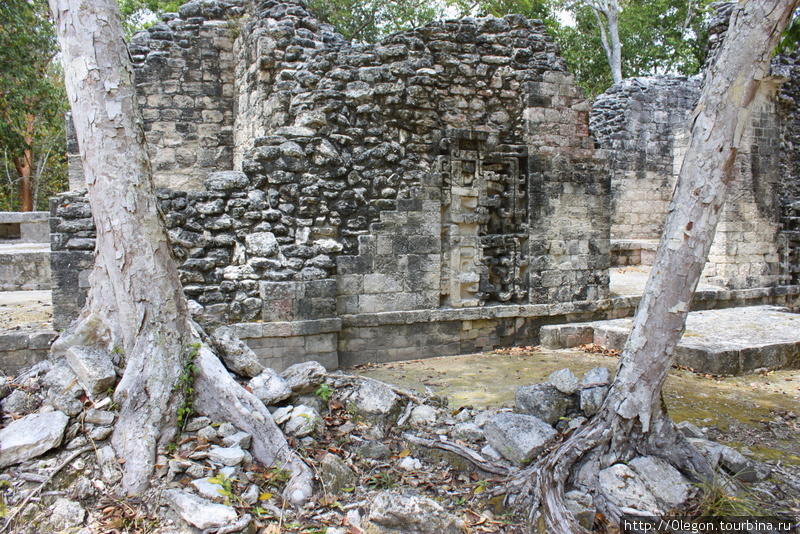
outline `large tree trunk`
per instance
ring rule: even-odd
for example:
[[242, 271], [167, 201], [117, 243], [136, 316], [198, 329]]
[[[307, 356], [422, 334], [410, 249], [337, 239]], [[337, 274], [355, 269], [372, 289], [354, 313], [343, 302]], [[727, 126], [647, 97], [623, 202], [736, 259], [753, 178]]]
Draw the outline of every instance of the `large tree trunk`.
[[[123, 489], [132, 495], [147, 487], [159, 446], [165, 445], [175, 434], [177, 411], [183, 401], [175, 388], [193, 345], [201, 340], [192, 324], [164, 225], [157, 208], [142, 124], [136, 102], [132, 70], [122, 32], [116, 0], [50, 0], [62, 49], [67, 91], [70, 99], [97, 236], [96, 259], [87, 306], [80, 317], [53, 345], [54, 356], [74, 345], [89, 345], [122, 354], [123, 375], [113, 395], [121, 410], [112, 440], [115, 450], [124, 463]], [[261, 434], [256, 436], [256, 458], [269, 465], [276, 461], [291, 465], [297, 475], [289, 487], [294, 501], [302, 501], [310, 495], [309, 469], [294, 458], [266, 409], [250, 409], [248, 413], [258, 412]], [[204, 385], [208, 397], [236, 399], [242, 405], [261, 403], [230, 378], [217, 358], [204, 346], [200, 349], [197, 382]], [[218, 407], [206, 402], [210, 410]]]
[[[749, 124], [751, 107], [758, 98], [775, 89], [780, 82], [766, 77], [772, 52], [800, 0], [750, 0], [738, 4], [732, 14], [728, 32], [715, 63], [707, 73], [692, 122], [690, 146], [684, 160], [657, 255], [613, 384], [601, 410], [590, 423], [532, 468], [528, 491], [532, 495], [535, 509], [542, 508], [549, 533], [560, 534], [584, 532], [564, 506], [563, 493], [568, 478], [575, 465], [595, 460], [597, 470], [645, 454], [661, 456], [686, 474], [710, 475], [710, 467], [675, 429], [664, 408], [661, 392], [673, 359], [674, 350], [683, 332], [692, 299], [709, 251], [724, 201], [738, 147], [744, 128]], [[596, 503], [606, 517], [618, 522], [621, 513], [603, 498], [595, 476], [594, 482]]]

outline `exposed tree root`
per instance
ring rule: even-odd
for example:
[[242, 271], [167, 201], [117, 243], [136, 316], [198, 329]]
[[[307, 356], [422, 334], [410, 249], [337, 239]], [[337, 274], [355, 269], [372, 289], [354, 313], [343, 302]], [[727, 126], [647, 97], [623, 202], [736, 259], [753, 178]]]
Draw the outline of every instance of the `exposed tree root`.
[[466, 459], [482, 470], [491, 473], [504, 476], [508, 476], [510, 472], [505, 466], [499, 465], [487, 460], [477, 453], [468, 448], [448, 440], [441, 440], [437, 441], [418, 437], [408, 433], [403, 433], [402, 438], [413, 444], [430, 448], [435, 448], [447, 451]]
[[313, 472], [290, 448], [282, 432], [274, 422], [269, 411], [260, 400], [240, 386], [229, 374], [215, 354], [204, 343], [194, 360], [198, 370], [195, 376], [195, 394], [194, 405], [198, 411], [210, 417], [230, 422], [238, 428], [252, 435], [251, 451], [256, 459], [267, 466], [281, 466], [290, 469], [293, 474], [284, 491], [284, 497], [294, 505], [303, 505], [312, 495]]
[[653, 416], [649, 432], [643, 433], [637, 419], [625, 419], [610, 410], [608, 401], [603, 408], [589, 423], [543, 457], [532, 466], [513, 475], [505, 485], [506, 501], [518, 509], [527, 509], [531, 528], [542, 518], [548, 534], [588, 534], [568, 509], [564, 497], [569, 485], [593, 495], [595, 509], [616, 526], [621, 522], [623, 511], [608, 499], [599, 483], [598, 472], [617, 463], [629, 461], [638, 456], [657, 456], [667, 461], [691, 480], [710, 480], [714, 474], [709, 463], [677, 430], [662, 406]]

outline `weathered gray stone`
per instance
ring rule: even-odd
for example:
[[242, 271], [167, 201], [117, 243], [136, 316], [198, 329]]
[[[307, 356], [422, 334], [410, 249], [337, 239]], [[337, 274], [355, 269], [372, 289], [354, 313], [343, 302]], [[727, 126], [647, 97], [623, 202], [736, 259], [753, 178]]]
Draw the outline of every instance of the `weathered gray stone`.
[[252, 441], [252, 436], [245, 432], [240, 431], [228, 436], [227, 436], [222, 439], [223, 443], [226, 447], [237, 447], [243, 449], [249, 449]]
[[0, 467], [4, 467], [25, 461], [36, 457], [52, 449], [61, 445], [69, 418], [63, 413], [59, 411], [37, 414], [31, 414], [12, 422], [0, 431]]
[[89, 409], [84, 418], [84, 422], [88, 424], [105, 425], [112, 425], [116, 419], [116, 415], [112, 412], [103, 410]]
[[235, 509], [229, 506], [213, 503], [177, 489], [167, 489], [162, 494], [167, 503], [179, 514], [182, 519], [200, 529], [217, 528], [236, 521], [237, 515]]
[[573, 515], [581, 526], [588, 530], [591, 529], [595, 520], [596, 513], [594, 506], [593, 500], [591, 495], [575, 490], [564, 493], [566, 507]]
[[434, 501], [427, 498], [387, 492], [381, 492], [373, 499], [368, 518], [369, 522], [380, 528], [376, 529], [368, 527], [365, 531], [376, 534], [402, 533], [407, 534], [460, 534], [463, 528], [463, 521], [450, 514], [440, 505]]
[[232, 328], [225, 326], [216, 329], [213, 333], [212, 338], [220, 352], [223, 361], [229, 370], [241, 376], [250, 377], [254, 377], [260, 374], [264, 369], [254, 352], [238, 337]]
[[116, 375], [113, 365], [111, 355], [106, 351], [94, 347], [72, 346], [66, 350], [65, 357], [72, 370], [77, 375], [79, 382], [90, 395], [95, 395], [104, 392], [113, 387], [116, 381]]
[[366, 458], [377, 460], [383, 460], [389, 458], [391, 455], [391, 449], [385, 444], [378, 441], [368, 441], [357, 447], [358, 454], [359, 454]]
[[189, 420], [185, 426], [184, 430], [188, 432], [195, 432], [211, 424], [211, 419], [207, 417], [203, 416], [198, 416], [200, 417], [195, 417]]
[[[588, 416], [594, 415], [598, 411], [608, 392], [608, 385], [582, 389], [580, 393], [580, 409]], [[608, 369], [604, 367], [599, 367], [590, 370], [585, 374], [580, 385], [608, 382], [610, 377]]]
[[292, 389], [287, 381], [271, 369], [267, 368], [262, 373], [250, 380], [249, 385], [254, 395], [262, 401], [267, 406], [277, 403], [290, 397], [292, 393]]
[[218, 491], [223, 487], [219, 484], [209, 482], [210, 477], [203, 477], [205, 478], [195, 479], [190, 483], [201, 497], [212, 501], [221, 502], [223, 498], [222, 494]]
[[675, 468], [666, 461], [660, 458], [651, 456], [633, 458], [627, 465], [632, 468], [644, 482], [646, 486], [658, 501], [660, 507], [665, 511], [676, 509], [685, 504], [690, 494], [692, 487], [688, 480]]
[[247, 235], [245, 239], [246, 249], [248, 253], [257, 256], [268, 257], [276, 255], [279, 249], [279, 246], [274, 234], [270, 232], [258, 232]]
[[489, 419], [483, 427], [483, 431], [487, 442], [505, 458], [519, 465], [524, 465], [532, 460], [552, 442], [557, 433], [552, 427], [537, 417], [529, 415], [505, 412], [497, 414]]
[[335, 495], [340, 494], [344, 488], [352, 488], [357, 484], [357, 477], [351, 468], [340, 458], [334, 454], [329, 453], [323, 458], [318, 467], [320, 480], [326, 492]]
[[327, 374], [325, 367], [315, 361], [309, 361], [290, 366], [285, 370], [280, 375], [288, 384], [292, 391], [296, 394], [313, 392], [324, 381]]
[[368, 421], [378, 424], [384, 422], [398, 413], [400, 407], [399, 398], [391, 389], [384, 385], [373, 381], [364, 381], [357, 385], [350, 395], [347, 396], [346, 403], [347, 407], [356, 415]]
[[288, 435], [299, 438], [307, 436], [320, 429], [322, 423], [322, 419], [319, 413], [313, 408], [303, 405], [298, 405], [293, 408], [290, 416], [283, 426], [284, 432]]
[[109, 445], [97, 449], [97, 457], [101, 472], [103, 481], [109, 484], [114, 484], [118, 482], [122, 479], [122, 472], [113, 448]]
[[20, 388], [14, 390], [11, 394], [0, 402], [4, 413], [11, 413], [23, 415], [32, 413], [37, 410], [42, 404], [44, 400], [40, 392]]
[[599, 484], [603, 495], [624, 513], [633, 515], [662, 516], [666, 511], [661, 509], [656, 498], [637, 474], [631, 467], [623, 464], [616, 464], [599, 472]]
[[551, 425], [555, 424], [571, 410], [575, 408], [576, 398], [563, 393], [548, 383], [542, 383], [517, 388], [515, 397], [516, 409], [522, 413], [534, 416]]
[[459, 423], [454, 426], [452, 431], [452, 435], [454, 438], [466, 441], [475, 442], [483, 439], [484, 435], [483, 430], [474, 423], [468, 422]]
[[245, 173], [237, 171], [219, 171], [210, 173], [204, 183], [205, 187], [211, 191], [227, 191], [239, 189], [243, 189], [250, 183]]
[[439, 415], [439, 410], [429, 405], [418, 405], [412, 411], [409, 420], [413, 425], [428, 425], [435, 424]]
[[241, 448], [235, 447], [212, 447], [208, 452], [208, 459], [213, 462], [227, 466], [236, 466], [242, 463], [245, 458], [245, 453]]
[[561, 392], [567, 395], [573, 395], [578, 389], [579, 381], [569, 368], [564, 368], [550, 374], [547, 382]]

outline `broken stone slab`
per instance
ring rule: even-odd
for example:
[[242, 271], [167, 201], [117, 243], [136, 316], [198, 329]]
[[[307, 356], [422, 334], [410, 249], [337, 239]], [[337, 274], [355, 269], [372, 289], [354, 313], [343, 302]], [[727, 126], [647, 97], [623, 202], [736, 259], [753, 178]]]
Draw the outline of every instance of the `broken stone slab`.
[[357, 482], [357, 477], [351, 468], [340, 458], [336, 454], [329, 453], [323, 458], [318, 467], [320, 480], [326, 492], [334, 495], [338, 495], [345, 489], [354, 487]]
[[219, 490], [223, 488], [220, 484], [216, 484], [209, 481], [211, 477], [206, 477], [194, 480], [190, 483], [201, 497], [213, 501], [221, 501], [223, 497]]
[[84, 390], [78, 383], [78, 378], [67, 362], [64, 358], [60, 358], [52, 364], [51, 369], [42, 377], [41, 382], [43, 388], [53, 390], [60, 395], [67, 395], [75, 398], [79, 398], [84, 394]]
[[103, 481], [109, 484], [114, 484], [118, 482], [122, 479], [122, 473], [113, 448], [109, 445], [108, 445], [97, 450], [97, 457], [99, 465], [101, 469], [102, 477]]
[[616, 464], [599, 472], [600, 487], [604, 495], [624, 512], [639, 515], [662, 516], [684, 504], [689, 497], [691, 485], [675, 468], [666, 461], [657, 457], [647, 456], [634, 458], [627, 464]]
[[267, 406], [275, 404], [288, 398], [292, 395], [292, 389], [287, 381], [271, 369], [266, 368], [261, 373], [250, 380], [249, 385], [254, 395]]
[[448, 512], [436, 502], [427, 498], [389, 492], [381, 492], [373, 500], [368, 517], [368, 521], [373, 524], [365, 527], [366, 532], [377, 534], [460, 534], [464, 528], [463, 521]]
[[0, 403], [3, 413], [11, 413], [24, 415], [33, 413], [41, 407], [44, 401], [42, 396], [38, 391], [34, 391], [20, 388], [14, 390], [11, 394], [4, 399]]
[[454, 426], [452, 432], [452, 436], [456, 439], [472, 442], [480, 441], [484, 436], [483, 430], [476, 424], [471, 422], [465, 422], [463, 423], [459, 423]]
[[0, 431], [0, 467], [4, 467], [22, 462], [39, 456], [52, 449], [61, 445], [69, 419], [67, 415], [59, 411], [46, 412], [48, 413], [32, 414], [14, 421]]
[[565, 493], [565, 504], [567, 508], [573, 515], [580, 525], [590, 531], [594, 522], [596, 513], [592, 496], [586, 493], [577, 490], [573, 490]]
[[117, 378], [113, 365], [111, 356], [109, 352], [94, 347], [80, 346], [72, 346], [66, 350], [65, 357], [71, 369], [77, 376], [79, 382], [89, 395], [96, 395], [114, 387]]
[[191, 432], [195, 432], [211, 424], [211, 419], [207, 417], [203, 416], [198, 416], [200, 417], [195, 417], [189, 420], [185, 426], [183, 431]]
[[234, 434], [227, 436], [222, 439], [223, 443], [226, 447], [238, 447], [242, 449], [249, 449], [252, 441], [252, 436], [245, 432], [238, 431]]
[[483, 430], [487, 443], [505, 458], [518, 465], [523, 465], [536, 458], [555, 437], [557, 433], [550, 425], [538, 418], [530, 415], [505, 412], [497, 414], [488, 420], [484, 426]]
[[436, 408], [428, 405], [421, 405], [414, 408], [411, 413], [409, 421], [414, 425], [431, 425], [436, 423], [439, 412]]
[[180, 516], [183, 520], [200, 529], [218, 528], [233, 522], [237, 519], [237, 513], [233, 507], [210, 502], [204, 499], [177, 489], [168, 489], [162, 493], [165, 500]]
[[553, 426], [572, 409], [576, 408], [576, 398], [560, 391], [554, 386], [548, 383], [541, 383], [517, 388], [515, 398], [517, 412], [533, 416]]
[[570, 369], [566, 368], [554, 372], [549, 375], [547, 382], [561, 392], [567, 395], [573, 395], [578, 389], [579, 383], [577, 378]]
[[212, 338], [218, 349], [225, 365], [229, 370], [241, 376], [250, 377], [254, 377], [263, 372], [264, 368], [258, 361], [257, 357], [250, 347], [237, 336], [233, 329], [227, 326], [217, 327], [212, 334]]
[[397, 414], [400, 406], [399, 397], [388, 387], [375, 381], [367, 380], [357, 385], [353, 391], [346, 397], [346, 405], [350, 411], [369, 422], [376, 424], [381, 424]]
[[84, 422], [88, 424], [103, 425], [112, 425], [116, 419], [116, 415], [112, 412], [103, 410], [91, 409], [88, 410], [84, 419]]
[[225, 466], [236, 466], [241, 464], [245, 458], [245, 452], [241, 449], [237, 447], [212, 447], [208, 452], [208, 460], [215, 463], [221, 464]]
[[321, 417], [318, 411], [311, 407], [303, 405], [299, 405], [294, 407], [288, 419], [283, 426], [284, 433], [290, 436], [301, 438], [308, 436], [313, 433], [321, 427], [323, 422]]
[[766, 469], [760, 469], [756, 463], [748, 459], [736, 450], [728, 446], [705, 439], [691, 438], [687, 438], [690, 443], [700, 451], [700, 452], [713, 467], [721, 467], [730, 475], [744, 482], [754, 482], [762, 480], [769, 476], [769, 471]]
[[[608, 392], [608, 385], [582, 389], [580, 393], [580, 408], [586, 416], [591, 416], [598, 412]], [[603, 367], [598, 367], [587, 371], [582, 380], [581, 385], [597, 383], [608, 382], [610, 378], [610, 374], [607, 368]]]
[[288, 384], [294, 394], [311, 393], [318, 388], [318, 386], [324, 382], [328, 371], [319, 363], [315, 361], [309, 361], [290, 366], [285, 370], [280, 375]]

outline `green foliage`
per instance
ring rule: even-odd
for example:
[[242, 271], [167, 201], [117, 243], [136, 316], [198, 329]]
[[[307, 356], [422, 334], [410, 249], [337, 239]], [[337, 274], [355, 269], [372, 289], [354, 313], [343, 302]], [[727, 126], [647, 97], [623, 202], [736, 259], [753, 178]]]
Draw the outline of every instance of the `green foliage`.
[[[698, 73], [703, 64], [707, 37], [704, 29], [705, 17], [710, 4], [709, 0], [624, 0], [620, 1], [619, 30], [622, 47], [622, 77], [673, 74], [693, 75]], [[612, 84], [611, 72], [601, 43], [600, 32], [596, 17], [591, 8], [578, 1], [570, 11], [575, 21], [574, 25], [550, 25], [570, 69], [575, 74], [578, 84], [583, 87], [589, 97], [602, 92]]]
[[182, 372], [174, 389], [180, 392], [183, 398], [182, 405], [178, 408], [177, 417], [177, 423], [180, 430], [182, 431], [189, 418], [193, 417], [194, 411], [194, 406], [193, 402], [194, 398], [194, 382], [197, 369], [193, 362], [201, 346], [201, 343], [193, 343], [190, 346]]
[[346, 38], [358, 42], [376, 42], [391, 33], [423, 25], [441, 16], [444, 12], [445, 6], [444, 2], [433, 2], [422, 0], [398, 0], [391, 2], [379, 0], [310, 0], [307, 5], [321, 21], [331, 24]]
[[323, 383], [319, 386], [315, 392], [315, 394], [319, 397], [325, 402], [327, 402], [333, 390], [328, 384]]
[[0, 5], [0, 166], [0, 210], [8, 211], [20, 209], [18, 188], [20, 177], [15, 166], [24, 156], [25, 150], [32, 150], [33, 156], [32, 180], [34, 196], [38, 198], [37, 209], [47, 209], [47, 196], [64, 190], [67, 181], [63, 114], [68, 109], [60, 65], [55, 59], [58, 47], [46, 0], [4, 0]]
[[171, 12], [177, 12], [179, 7], [186, 2], [183, 0], [118, 0], [120, 11], [121, 20], [126, 37], [130, 37], [135, 32], [150, 26], [157, 21], [159, 16], [164, 13]]

